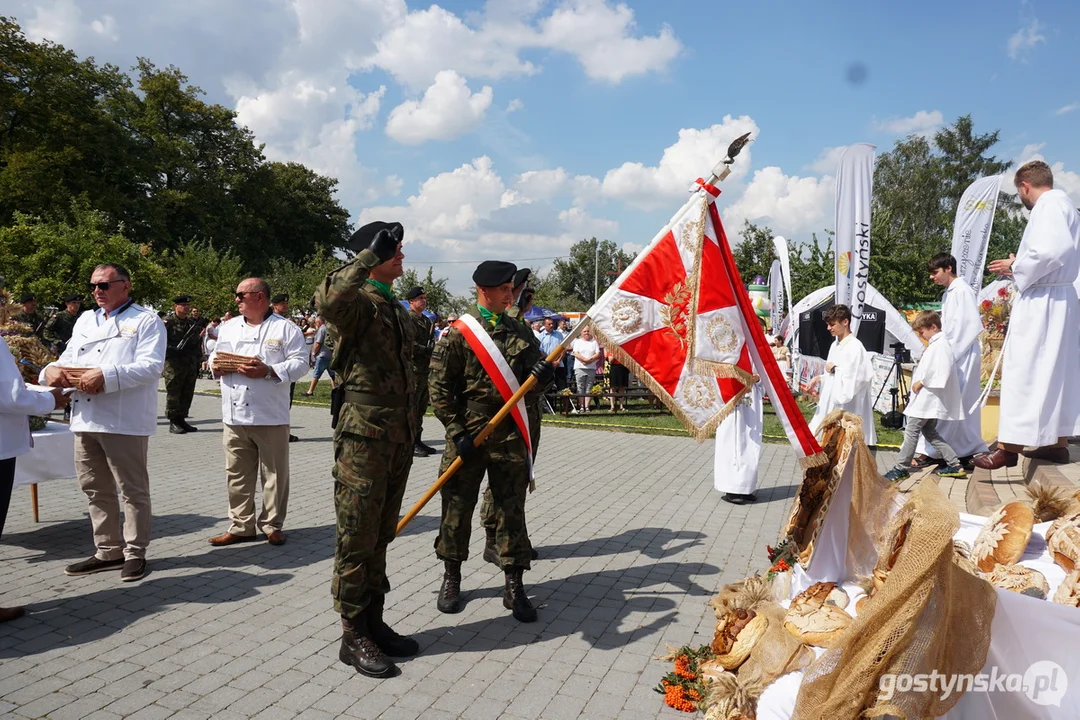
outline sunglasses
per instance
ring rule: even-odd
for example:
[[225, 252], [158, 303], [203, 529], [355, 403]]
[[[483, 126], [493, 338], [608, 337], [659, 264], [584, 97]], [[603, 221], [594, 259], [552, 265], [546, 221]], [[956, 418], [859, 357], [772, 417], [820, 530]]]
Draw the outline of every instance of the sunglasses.
[[262, 291], [237, 291], [235, 294], [236, 299], [243, 300], [246, 295], [256, 294], [260, 294]]
[[91, 292], [95, 289], [98, 289], [102, 291], [107, 291], [110, 287], [112, 285], [120, 283], [125, 282], [124, 280], [115, 280], [117, 281], [92, 282], [88, 283], [88, 287]]

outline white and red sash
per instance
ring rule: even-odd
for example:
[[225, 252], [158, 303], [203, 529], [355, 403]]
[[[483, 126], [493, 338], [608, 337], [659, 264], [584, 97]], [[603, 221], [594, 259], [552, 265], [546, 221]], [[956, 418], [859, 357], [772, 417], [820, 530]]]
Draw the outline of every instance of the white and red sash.
[[[478, 320], [473, 315], [464, 314], [451, 325], [459, 330], [479, 360], [499, 392], [504, 402], [508, 402], [520, 387], [519, 383], [504, 356]], [[510, 413], [526, 445], [530, 480], [533, 480], [532, 447], [524, 396], [522, 397]]]

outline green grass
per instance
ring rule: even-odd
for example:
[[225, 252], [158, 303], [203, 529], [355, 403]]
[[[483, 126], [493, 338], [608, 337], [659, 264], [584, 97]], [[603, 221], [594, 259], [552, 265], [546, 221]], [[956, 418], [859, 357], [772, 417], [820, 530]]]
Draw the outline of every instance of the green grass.
[[[605, 399], [599, 410], [595, 409], [589, 414], [564, 417], [560, 414], [555, 415], [545, 414], [543, 420], [544, 425], [584, 428], [655, 435], [688, 436], [687, 432], [676, 418], [666, 410], [651, 409], [644, 400], [632, 400], [627, 403], [627, 410], [612, 414], [607, 409], [608, 405]], [[766, 404], [764, 410], [764, 425], [763, 432], [766, 442], [786, 443], [787, 439], [780, 421], [771, 405]], [[298, 384], [295, 396], [295, 404], [330, 406], [330, 383], [324, 380], [319, 382], [313, 397], [304, 397], [300, 394], [308, 389], [306, 384]], [[903, 439], [903, 431], [887, 429], [880, 425], [881, 416], [875, 414], [879, 447], [899, 447]], [[798, 404], [808, 422], [813, 417], [813, 405], [799, 399]], [[593, 408], [598, 407], [594, 401]]]

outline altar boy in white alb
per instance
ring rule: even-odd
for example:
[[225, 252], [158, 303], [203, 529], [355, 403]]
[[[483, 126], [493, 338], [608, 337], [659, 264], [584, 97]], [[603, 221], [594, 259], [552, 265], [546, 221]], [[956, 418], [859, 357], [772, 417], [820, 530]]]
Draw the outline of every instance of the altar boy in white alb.
[[876, 428], [871, 396], [871, 386], [873, 378], [873, 368], [870, 355], [850, 329], [851, 312], [846, 305], [835, 305], [825, 310], [824, 317], [830, 333], [835, 339], [828, 352], [825, 375], [816, 377], [810, 383], [810, 390], [821, 387], [817, 410], [810, 424], [810, 430], [816, 435], [829, 412], [839, 408], [862, 417], [863, 433], [866, 444], [870, 446], [876, 445]]
[[939, 313], [932, 311], [923, 311], [917, 315], [911, 327], [929, 344], [912, 376], [911, 397], [905, 409], [906, 422], [904, 440], [895, 467], [884, 476], [894, 482], [909, 476], [917, 442], [923, 436], [946, 461], [947, 465], [937, 471], [938, 475], [950, 477], [964, 477], [967, 473], [960, 464], [956, 453], [937, 430], [938, 423], [944, 420], [957, 421], [965, 417], [956, 367], [948, 337], [940, 330], [942, 322]]
[[763, 419], [762, 412], [762, 391], [759, 378], [755, 376], [753, 385], [718, 427], [716, 434], [714, 465], [714, 488], [723, 493], [722, 499], [727, 502], [740, 505], [754, 502], [757, 498], [754, 494], [758, 481], [758, 469], [762, 438]]
[[[968, 411], [978, 403], [981, 390], [981, 371], [982, 355], [979, 337], [983, 330], [976, 292], [962, 279], [956, 276], [956, 260], [951, 254], [942, 253], [931, 258], [928, 264], [931, 279], [934, 283], [945, 287], [941, 312], [942, 331], [949, 341], [956, 367], [963, 408], [967, 416], [961, 420], [939, 422], [938, 431], [967, 467], [974, 456], [988, 451], [981, 434], [981, 413]], [[930, 466], [938, 455], [924, 438], [920, 438], [915, 459], [918, 467]]]
[[[294, 323], [274, 313], [270, 305], [270, 287], [260, 278], [247, 278], [238, 285], [236, 297], [241, 315], [221, 324], [214, 353], [210, 357], [210, 366], [221, 379], [223, 434], [231, 525], [228, 531], [209, 540], [211, 545], [220, 546], [255, 540], [257, 528], [271, 545], [284, 545], [285, 536], [282, 530], [287, 508], [289, 484], [289, 424], [290, 384], [299, 380], [308, 372], [307, 351], [302, 332]], [[222, 352], [254, 358], [232, 373], [218, 368], [218, 357]], [[263, 479], [263, 508], [256, 521], [253, 497], [260, 471]]]
[[1019, 451], [1032, 458], [1068, 463], [1067, 438], [1080, 434], [1080, 306], [1075, 285], [1080, 267], [1080, 218], [1075, 205], [1063, 191], [1054, 189], [1051, 169], [1044, 161], [1030, 161], [1017, 170], [1014, 181], [1021, 201], [1032, 212], [1016, 255], [989, 264], [990, 272], [1012, 276], [1019, 294], [1014, 302], [1003, 352], [998, 447], [991, 453], [974, 459], [974, 465], [987, 469], [1016, 466]]

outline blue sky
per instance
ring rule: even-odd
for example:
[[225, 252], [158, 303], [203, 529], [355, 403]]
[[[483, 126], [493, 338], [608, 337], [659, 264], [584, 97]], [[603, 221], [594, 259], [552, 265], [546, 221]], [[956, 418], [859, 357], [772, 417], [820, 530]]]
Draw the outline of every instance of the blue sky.
[[430, 263], [462, 293], [474, 260], [499, 257], [544, 270], [576, 240], [596, 234], [638, 250], [681, 203], [687, 183], [708, 171], [732, 137], [752, 129], [756, 139], [723, 189], [724, 219], [733, 230], [747, 217], [799, 242], [832, 225], [833, 177], [838, 153], [848, 144], [866, 140], [884, 151], [910, 132], [929, 132], [963, 114], [972, 113], [979, 131], [1001, 130], [997, 155], [1017, 162], [1041, 156], [1053, 165], [1060, 185], [1080, 203], [1080, 87], [1080, 2], [844, 2], [690, 3], [514, 0], [409, 5], [400, 0], [143, 1], [0, 0], [0, 13], [17, 17], [31, 38], [51, 38], [82, 54], [128, 67], [142, 54], [160, 65], [177, 64], [215, 101], [234, 107], [274, 159], [294, 159], [341, 180], [339, 198], [357, 221], [400, 220], [407, 228], [406, 262]]

